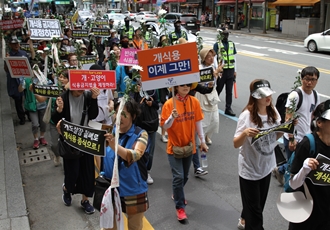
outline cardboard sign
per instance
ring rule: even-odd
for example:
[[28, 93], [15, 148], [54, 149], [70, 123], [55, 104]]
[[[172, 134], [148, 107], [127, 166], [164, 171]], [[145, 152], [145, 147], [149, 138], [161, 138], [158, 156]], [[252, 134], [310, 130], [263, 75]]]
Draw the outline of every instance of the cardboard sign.
[[139, 65], [143, 67], [143, 71], [141, 71], [142, 80], [142, 84], [143, 90], [149, 90], [161, 88], [172, 87], [178, 85], [189, 83], [198, 82], [200, 81], [200, 75], [196, 42], [183, 44], [163, 47], [164, 48], [151, 49], [138, 51], [138, 55]]
[[93, 33], [94, 35], [94, 36], [109, 37], [110, 37], [110, 29], [104, 28], [92, 28], [90, 33]]
[[98, 130], [87, 127], [82, 126], [69, 122], [64, 119], [63, 118], [60, 127], [61, 131], [64, 141], [69, 145], [81, 151], [92, 155], [104, 157], [106, 148], [105, 147], [105, 137], [106, 131], [102, 130]]
[[2, 30], [9, 30], [23, 28], [24, 19], [20, 19], [22, 18], [18, 19], [6, 20], [1, 20], [0, 22], [0, 26]]
[[212, 66], [210, 67], [204, 68], [200, 70], [200, 82], [207, 82], [214, 81], [213, 71], [213, 67]]
[[104, 19], [97, 19], [96, 21], [95, 19], [95, 24], [98, 25], [109, 25], [108, 20]]
[[282, 132], [292, 134], [294, 133], [294, 129], [293, 120], [286, 122], [268, 129], [260, 129], [260, 131], [256, 136], [252, 138], [251, 143], [252, 146], [257, 140], [263, 136], [267, 135], [273, 132]]
[[54, 37], [60, 37], [62, 33], [61, 28], [61, 26], [59, 20], [55, 19], [32, 18], [31, 18], [28, 18], [27, 21], [28, 28], [30, 32], [30, 39], [35, 40], [50, 40]]
[[57, 86], [53, 85], [55, 86], [39, 85], [33, 84], [33, 93], [42, 96], [49, 97], [53, 97], [57, 98], [61, 94], [62, 90]]
[[115, 89], [116, 87], [116, 76], [115, 71], [111, 70], [112, 71], [104, 70], [69, 70], [70, 88], [70, 90], [88, 90], [92, 88], [92, 87], [96, 87], [102, 89]]
[[23, 77], [30, 78], [34, 76], [29, 62], [27, 58], [28, 57], [5, 57], [4, 59], [10, 72], [11, 77], [14, 78], [18, 78]]
[[97, 59], [96, 55], [86, 55], [84, 56], [80, 56], [78, 59], [79, 61], [82, 65], [87, 64], [94, 64], [96, 63], [96, 59]]
[[307, 176], [306, 178], [309, 178], [312, 182], [313, 184], [317, 185], [326, 186], [330, 186], [330, 159], [322, 154], [319, 153], [316, 158], [318, 160], [319, 164], [316, 169], [317, 170], [312, 170]]
[[75, 38], [82, 38], [89, 37], [89, 31], [87, 30], [72, 30], [72, 37]]
[[[30, 53], [31, 52], [30, 47], [31, 46], [27, 43], [20, 43], [20, 49]], [[36, 52], [38, 49], [39, 44], [37, 43], [33, 43], [33, 47]]]
[[131, 48], [122, 48], [121, 51], [120, 55], [120, 59], [118, 63], [118, 65], [130, 66], [137, 65], [138, 65], [137, 53], [137, 49]]

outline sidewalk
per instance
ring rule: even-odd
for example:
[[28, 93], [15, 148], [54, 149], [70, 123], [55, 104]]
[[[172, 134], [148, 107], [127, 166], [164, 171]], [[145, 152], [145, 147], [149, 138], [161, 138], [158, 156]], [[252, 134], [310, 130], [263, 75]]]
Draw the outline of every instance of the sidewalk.
[[[264, 34], [262, 29], [255, 28], [251, 28], [249, 33], [247, 26], [246, 28], [242, 28], [239, 30], [228, 30], [233, 34], [240, 34], [256, 36], [268, 37], [274, 39], [274, 38], [279, 39], [295, 41], [302, 42], [304, 41], [305, 37], [299, 37], [291, 35], [284, 34], [280, 31], [276, 31], [271, 29], [266, 31], [266, 33]], [[207, 30], [216, 32], [217, 28], [213, 27], [201, 27], [201, 31], [205, 31]]]
[[1, 72], [0, 88], [1, 92], [0, 109], [0, 172], [0, 229], [5, 230], [17, 229], [24, 230], [29, 230], [30, 228], [28, 217], [28, 213], [22, 184], [22, 180], [17, 150], [16, 140], [13, 121], [13, 116], [11, 106], [10, 99], [7, 93], [6, 82], [6, 76], [3, 70], [3, 60], [0, 64]]

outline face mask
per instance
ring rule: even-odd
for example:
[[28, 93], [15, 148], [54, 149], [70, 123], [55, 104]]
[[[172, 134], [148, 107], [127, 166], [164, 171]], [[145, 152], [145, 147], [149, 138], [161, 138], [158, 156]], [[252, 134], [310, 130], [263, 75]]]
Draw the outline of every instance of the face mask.
[[180, 31], [181, 30], [181, 26], [180, 25], [176, 25], [175, 28], [176, 31]]

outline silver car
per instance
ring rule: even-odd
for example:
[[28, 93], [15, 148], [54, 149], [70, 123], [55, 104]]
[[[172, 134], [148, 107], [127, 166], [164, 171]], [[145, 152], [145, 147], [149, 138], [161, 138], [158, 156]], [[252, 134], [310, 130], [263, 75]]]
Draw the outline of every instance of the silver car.
[[[175, 30], [174, 25], [172, 24], [166, 24], [165, 27], [161, 29], [159, 25], [157, 23], [151, 22], [147, 22], [146, 24], [147, 28], [151, 28], [151, 30], [153, 34], [153, 46], [157, 46], [160, 36], [165, 34], [165, 28], [166, 28], [166, 32], [168, 35]], [[191, 32], [186, 30], [183, 26], [181, 26], [181, 30], [186, 32], [188, 37], [188, 42], [196, 42], [196, 36], [191, 33]]]

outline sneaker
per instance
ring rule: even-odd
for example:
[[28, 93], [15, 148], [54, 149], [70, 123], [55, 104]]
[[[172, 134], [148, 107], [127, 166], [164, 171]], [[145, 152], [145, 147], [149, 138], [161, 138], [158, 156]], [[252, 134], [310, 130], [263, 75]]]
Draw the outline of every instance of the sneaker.
[[40, 144], [45, 146], [49, 143], [44, 139], [46, 138], [39, 138], [39, 140]]
[[203, 176], [208, 174], [208, 171], [206, 171], [201, 168], [197, 168], [194, 173], [195, 177]]
[[60, 156], [54, 156], [54, 163], [55, 167], [58, 167], [60, 164]]
[[89, 200], [84, 200], [86, 201], [81, 201], [81, 206], [84, 210], [86, 214], [93, 214], [95, 211], [94, 207], [89, 203]]
[[205, 140], [205, 141], [207, 145], [211, 145], [212, 144], [212, 140], [208, 137], [206, 135]]
[[161, 139], [161, 141], [165, 143], [169, 142], [168, 141], [168, 139], [164, 134], [164, 137], [162, 134]]
[[154, 183], [152, 176], [151, 178], [150, 173], [148, 173], [147, 184], [149, 185], [153, 184], [153, 181]]
[[[174, 195], [172, 193], [171, 199], [174, 201]], [[184, 200], [184, 204], [187, 205], [188, 204], [186, 200]]]
[[176, 210], [177, 214], [177, 218], [179, 221], [183, 220], [188, 219], [184, 209], [182, 208], [180, 208]]
[[238, 229], [244, 230], [245, 228], [245, 224], [242, 224], [242, 218], [239, 218], [237, 226]]
[[24, 119], [20, 120], [19, 124], [22, 125], [26, 124], [25, 123], [25, 119], [23, 120]]
[[71, 194], [64, 189], [64, 183], [62, 186], [63, 192], [62, 199], [64, 203], [66, 206], [70, 206], [72, 202]]
[[39, 140], [34, 140], [33, 147], [33, 149], [38, 149], [39, 147]]
[[275, 173], [275, 178], [276, 178], [282, 187], [284, 184], [284, 175], [279, 172], [278, 167], [276, 167], [273, 169], [274, 175]]

